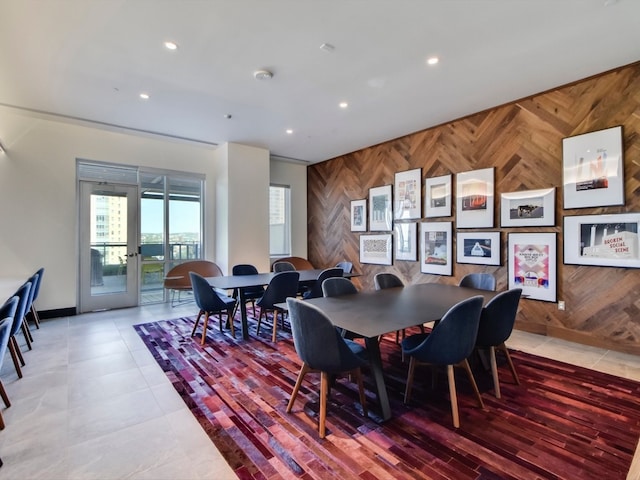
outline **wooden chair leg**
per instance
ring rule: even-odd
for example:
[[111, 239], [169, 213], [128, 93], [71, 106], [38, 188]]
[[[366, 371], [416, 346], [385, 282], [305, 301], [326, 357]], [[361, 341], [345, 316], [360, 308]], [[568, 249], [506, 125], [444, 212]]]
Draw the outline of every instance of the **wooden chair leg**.
[[356, 379], [357, 384], [359, 389], [359, 395], [364, 417], [367, 417], [368, 415], [366, 404], [366, 398], [363, 381], [361, 369], [357, 368], [353, 373]]
[[484, 404], [471, 369], [467, 359], [465, 359], [460, 365], [464, 368], [467, 373], [467, 375], [474, 391], [480, 407], [482, 409], [484, 409]]
[[204, 346], [205, 344], [207, 330], [210, 316], [209, 312], [205, 312], [205, 316], [203, 326], [201, 341], [201, 345]]
[[410, 359], [407, 379], [405, 389], [404, 399], [404, 403], [407, 404], [410, 399], [412, 386], [414, 375], [415, 366], [416, 360], [415, 362], [415, 357], [410, 357]]
[[520, 381], [509, 353], [508, 349], [504, 343], [498, 347], [505, 355], [506, 358], [510, 369], [513, 376], [514, 380], [517, 385], [520, 385]]
[[26, 321], [26, 316], [21, 325], [21, 329], [26, 342], [27, 346], [29, 350], [32, 350], [32, 344], [33, 338], [29, 329], [28, 324]]
[[[264, 310], [261, 308], [260, 307], [260, 312], [256, 329], [256, 335], [259, 336], [259, 334], [262, 318]], [[266, 316], [266, 313], [265, 314]]]
[[449, 388], [451, 407], [452, 412], [453, 424], [455, 428], [459, 428], [460, 425], [457, 401], [457, 397], [455, 380], [454, 369], [453, 365], [447, 365], [447, 373]]
[[496, 357], [495, 347], [491, 346], [489, 349], [490, 365], [494, 386], [494, 392], [497, 399], [501, 398], [501, 394], [500, 389], [498, 373]]
[[8, 408], [12, 405], [9, 399], [3, 384], [0, 380], [0, 396], [2, 399], [6, 407]]
[[235, 329], [233, 319], [234, 321], [234, 317], [232, 314], [232, 309], [231, 309], [227, 311], [227, 314], [230, 327], [231, 334], [235, 339]]
[[23, 377], [20, 364], [24, 365], [24, 361], [20, 352], [15, 336], [11, 336], [9, 341], [8, 346], [18, 377], [21, 378]]
[[277, 330], [277, 328], [278, 310], [274, 310], [272, 316], [273, 322], [272, 341], [274, 343], [276, 342]]
[[0, 430], [4, 430], [5, 426], [4, 420], [2, 415], [0, 412]]
[[37, 329], [41, 328], [40, 327], [40, 322], [39, 315], [32, 302], [31, 311], [31, 315], [34, 321], [34, 323]]
[[325, 427], [327, 404], [327, 399], [329, 379], [329, 374], [325, 372], [321, 372], [320, 404], [319, 421], [319, 434], [320, 438], [325, 438], [326, 429]]
[[310, 370], [310, 369], [306, 363], [303, 363], [299, 373], [286, 410], [287, 413], [290, 413], [296, 398], [301, 387], [302, 382], [305, 376]]

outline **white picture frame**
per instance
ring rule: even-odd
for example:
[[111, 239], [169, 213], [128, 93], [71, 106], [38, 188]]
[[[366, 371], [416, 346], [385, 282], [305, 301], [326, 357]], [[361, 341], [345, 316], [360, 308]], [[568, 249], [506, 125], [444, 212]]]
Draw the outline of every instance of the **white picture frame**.
[[555, 226], [555, 187], [552, 188], [514, 192], [502, 193], [500, 206], [501, 216], [501, 227]]
[[417, 261], [417, 254], [418, 250], [417, 245], [418, 240], [417, 231], [417, 222], [401, 223], [396, 222], [394, 225], [394, 232], [395, 260], [410, 261]]
[[449, 174], [441, 176], [435, 177], [425, 179], [425, 218], [444, 217], [450, 217], [452, 214], [452, 175]]
[[563, 202], [564, 209], [595, 207], [625, 204], [624, 183], [623, 141], [621, 126], [614, 127], [565, 138], [562, 142], [563, 160]]
[[456, 224], [457, 228], [494, 228], [494, 167], [459, 173], [456, 176]]
[[488, 265], [501, 265], [501, 237], [500, 232], [457, 232], [456, 239], [456, 259], [457, 263]]
[[422, 216], [421, 211], [422, 206], [421, 189], [422, 184], [421, 177], [421, 168], [395, 173], [394, 208], [394, 219], [399, 220], [419, 219]]
[[392, 231], [392, 185], [386, 185], [384, 186], [369, 188], [369, 227], [370, 231]]
[[392, 265], [392, 233], [386, 234], [361, 234], [359, 239], [360, 247], [360, 255], [359, 257], [360, 263], [365, 264]]
[[508, 288], [522, 288], [522, 294], [523, 298], [552, 302], [556, 302], [557, 288], [557, 273], [556, 233], [508, 233]]
[[350, 212], [350, 217], [351, 231], [356, 232], [367, 232], [367, 199], [362, 199], [360, 200], [355, 200], [351, 201]]
[[420, 225], [420, 265], [422, 273], [451, 276], [453, 260], [452, 255], [452, 222], [422, 222]]

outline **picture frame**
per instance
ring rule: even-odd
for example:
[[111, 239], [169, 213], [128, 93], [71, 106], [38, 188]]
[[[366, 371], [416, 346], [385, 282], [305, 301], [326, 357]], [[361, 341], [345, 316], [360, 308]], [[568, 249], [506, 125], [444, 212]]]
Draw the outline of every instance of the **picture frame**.
[[417, 245], [418, 240], [417, 231], [417, 222], [410, 222], [406, 223], [394, 223], [394, 233], [395, 239], [394, 243], [395, 249], [395, 260], [410, 261], [417, 261], [417, 254], [418, 250]]
[[452, 222], [422, 222], [420, 225], [420, 264], [422, 273], [450, 276], [452, 275]]
[[456, 259], [457, 263], [461, 263], [487, 265], [501, 265], [501, 237], [500, 232], [457, 232], [456, 241]]
[[386, 234], [361, 234], [359, 239], [360, 247], [360, 255], [359, 257], [360, 263], [365, 264], [392, 265], [392, 233]]
[[370, 231], [392, 231], [392, 185], [386, 185], [384, 186], [369, 188], [369, 227]]
[[640, 213], [625, 213], [621, 214], [570, 216], [564, 216], [564, 231], [563, 244], [564, 248], [563, 263], [570, 264], [615, 267], [640, 268], [640, 247], [639, 243], [640, 223]]
[[623, 148], [622, 125], [601, 130], [565, 138], [562, 142], [563, 158], [563, 203], [565, 209], [608, 206], [625, 204]]
[[508, 233], [508, 288], [522, 288], [522, 298], [552, 302], [556, 302], [557, 292], [557, 270], [556, 233]]
[[494, 224], [494, 167], [482, 169], [460, 173], [456, 175], [456, 224], [457, 228], [493, 228]]
[[355, 200], [351, 201], [350, 213], [350, 217], [351, 231], [356, 232], [367, 232], [367, 212], [366, 210], [367, 206], [367, 202], [365, 198], [360, 200]]
[[435, 177], [425, 179], [425, 218], [444, 217], [450, 217], [452, 214], [452, 175], [449, 174], [441, 176]]
[[530, 190], [515, 192], [501, 193], [501, 227], [555, 226], [555, 197], [556, 189], [553, 187], [546, 189]]
[[422, 205], [421, 188], [422, 184], [421, 177], [421, 168], [395, 173], [395, 184], [394, 219], [399, 220], [418, 219], [422, 216], [421, 211]]

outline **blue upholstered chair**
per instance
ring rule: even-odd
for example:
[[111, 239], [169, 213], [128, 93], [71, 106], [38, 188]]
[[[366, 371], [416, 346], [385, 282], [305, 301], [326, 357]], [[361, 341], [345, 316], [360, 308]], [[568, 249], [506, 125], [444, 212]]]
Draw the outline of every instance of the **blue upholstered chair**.
[[487, 273], [471, 273], [464, 276], [460, 281], [459, 286], [491, 291], [496, 291], [496, 281], [495, 277], [491, 274]]
[[228, 320], [232, 336], [235, 336], [233, 320], [233, 313], [236, 302], [236, 300], [230, 297], [223, 297], [212, 288], [204, 277], [194, 272], [189, 272], [195, 302], [199, 309], [200, 309], [193, 329], [191, 335], [193, 337], [199, 324], [201, 316], [205, 315], [201, 340], [201, 345], [205, 344], [206, 334], [210, 315], [217, 314], [219, 319], [219, 325], [221, 332], [223, 331], [222, 320], [222, 315], [226, 313]]
[[30, 299], [31, 282], [26, 281], [16, 292], [15, 295], [19, 299], [10, 331], [8, 346], [18, 377], [22, 378], [23, 374], [21, 368], [25, 363], [16, 336], [21, 329], [29, 346], [29, 341], [24, 329], [24, 321]]
[[[253, 312], [253, 316], [256, 317], [255, 306], [255, 301], [263, 296], [265, 291], [264, 286], [256, 286], [252, 287], [244, 288], [243, 295], [246, 301], [251, 301]], [[240, 264], [233, 266], [232, 273], [234, 276], [239, 275], [254, 275], [259, 273], [257, 269], [254, 265], [246, 264]], [[239, 292], [235, 289], [233, 296], [239, 302]], [[239, 304], [240, 303], [236, 303], [236, 310]]]
[[43, 278], [44, 271], [44, 267], [41, 267], [32, 278], [34, 278], [37, 274], [37, 281], [32, 283], [36, 286], [32, 287], [34, 291], [32, 297], [30, 313], [36, 327], [36, 329], [40, 329], [40, 320], [39, 315], [35, 306], [35, 302], [38, 297]]
[[311, 287], [310, 289], [303, 294], [303, 299], [319, 298], [323, 296], [322, 284], [327, 278], [343, 277], [343, 269], [335, 267], [323, 270], [319, 275], [315, 283]]
[[[0, 370], [2, 367], [3, 361], [7, 350], [12, 326], [19, 301], [19, 297], [13, 296], [0, 307]], [[0, 396], [7, 408], [11, 406], [11, 404], [3, 384], [0, 379]], [[0, 414], [0, 429], [4, 429], [5, 427], [4, 421], [1, 412]]]
[[[466, 371], [481, 408], [485, 408], [467, 359], [473, 351], [476, 341], [479, 323], [484, 300], [482, 296], [475, 296], [460, 302], [451, 308], [443, 317], [431, 333], [419, 334], [409, 336], [402, 341], [403, 354], [409, 357], [410, 361], [404, 399], [405, 404], [409, 402], [414, 378], [415, 368], [418, 364], [428, 364], [434, 366], [445, 366], [447, 371], [453, 422], [456, 429], [460, 425], [459, 420], [454, 372], [454, 366], [462, 367]], [[435, 384], [435, 370], [432, 380]]]
[[522, 289], [517, 288], [502, 292], [491, 299], [482, 310], [476, 342], [476, 348], [489, 350], [489, 355], [496, 399], [501, 397], [495, 352], [497, 348], [504, 354], [516, 384], [521, 384], [505, 343], [511, 334], [513, 329], [521, 296]]
[[297, 298], [288, 298], [287, 301], [296, 352], [303, 362], [286, 411], [290, 413], [306, 373], [320, 372], [321, 376], [320, 389], [319, 436], [324, 439], [326, 431], [325, 424], [329, 387], [333, 376], [348, 373], [354, 377], [358, 385], [363, 414], [367, 417], [366, 402], [361, 371], [361, 367], [368, 364], [365, 349], [357, 343], [343, 339], [323, 312], [316, 307]]
[[276, 306], [276, 304], [285, 303], [289, 297], [297, 297], [299, 278], [300, 274], [296, 271], [283, 271], [285, 272], [276, 273], [265, 290], [265, 294], [255, 303], [260, 307], [260, 313], [257, 326], [256, 333], [259, 334], [262, 318], [266, 319], [269, 312], [272, 312], [272, 322], [273, 326], [272, 333], [272, 342], [275, 342], [277, 337], [277, 326], [278, 314], [281, 314], [282, 324], [284, 328], [284, 312]]

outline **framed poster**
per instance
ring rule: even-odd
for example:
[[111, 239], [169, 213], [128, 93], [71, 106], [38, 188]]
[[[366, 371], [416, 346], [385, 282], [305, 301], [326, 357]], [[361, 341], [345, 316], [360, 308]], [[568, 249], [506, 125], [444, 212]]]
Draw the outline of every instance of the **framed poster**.
[[452, 198], [451, 194], [452, 188], [452, 174], [425, 179], [425, 218], [438, 217], [448, 217], [452, 215]]
[[351, 201], [351, 211], [350, 215], [351, 223], [351, 231], [366, 231], [366, 198], [361, 200], [355, 200]]
[[556, 233], [509, 233], [508, 238], [508, 288], [522, 288], [522, 295], [526, 298], [552, 302], [556, 301], [557, 284], [556, 273]]
[[420, 230], [420, 258], [421, 272], [425, 273], [441, 275], [452, 275], [452, 222], [422, 222]]
[[624, 180], [622, 127], [618, 126], [602, 130], [583, 134], [563, 139], [563, 193], [565, 209], [603, 206], [612, 205], [624, 205], [625, 201], [624, 190]]
[[506, 193], [501, 193], [501, 227], [507, 227], [534, 226], [555, 226], [555, 187], [552, 188]]
[[494, 224], [494, 168], [487, 168], [478, 170], [460, 173], [456, 175], [456, 226], [459, 228], [493, 228]]
[[378, 234], [374, 235], [366, 234], [362, 234], [360, 237], [360, 263], [376, 264], [383, 265], [392, 265], [392, 234]]
[[618, 267], [640, 268], [640, 248], [639, 243], [640, 213], [628, 213], [624, 214], [573, 216], [564, 216], [564, 264], [572, 264]]
[[369, 188], [369, 225], [370, 231], [392, 231], [392, 187], [390, 184], [385, 186]]
[[408, 223], [394, 223], [395, 249], [395, 260], [417, 261], [417, 243], [418, 239], [417, 234], [417, 222], [412, 222]]
[[400, 172], [395, 174], [395, 192], [394, 215], [394, 219], [416, 219], [421, 218], [421, 208], [422, 204], [421, 191], [421, 168]]
[[456, 243], [457, 263], [463, 263], [489, 265], [501, 265], [500, 232], [458, 232]]

